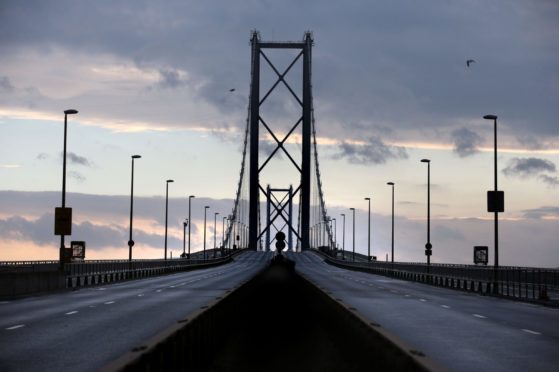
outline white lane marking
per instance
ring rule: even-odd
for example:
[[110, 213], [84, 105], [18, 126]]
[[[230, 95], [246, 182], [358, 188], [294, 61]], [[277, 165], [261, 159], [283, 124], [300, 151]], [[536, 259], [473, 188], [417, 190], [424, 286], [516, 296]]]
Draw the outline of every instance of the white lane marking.
[[159, 289], [155, 291], [158, 293], [162, 291], [163, 290]]
[[10, 303], [10, 301], [0, 301], [0, 304], [6, 304]]
[[65, 313], [65, 315], [72, 315], [78, 313], [78, 311], [72, 311]]
[[106, 290], [106, 288], [98, 288], [99, 292], [100, 291]]
[[451, 307], [447, 305], [442, 305], [440, 306], [446, 309], [449, 309]]
[[405, 294], [405, 297], [410, 297], [410, 295], [409, 294]]
[[425, 299], [421, 299], [423, 298], [419, 299], [419, 301], [424, 302], [428, 301]]
[[114, 301], [109, 301], [104, 303], [106, 305], [114, 304], [116, 302]]
[[486, 317], [482, 315], [478, 314], [472, 314], [473, 316], [478, 318], [485, 319], [486, 319]]
[[398, 293], [398, 291], [394, 290], [389, 291], [393, 293]]
[[5, 328], [7, 330], [13, 330], [26, 326], [23, 324], [18, 324], [20, 325], [15, 325], [11, 327]]
[[145, 296], [143, 295], [145, 294], [139, 294], [136, 296], [141, 297]]
[[522, 329], [522, 331], [535, 335], [541, 335], [541, 333], [539, 332], [534, 331], [527, 329]]
[[169, 288], [176, 288], [174, 287], [176, 286], [173, 285], [169, 286]]

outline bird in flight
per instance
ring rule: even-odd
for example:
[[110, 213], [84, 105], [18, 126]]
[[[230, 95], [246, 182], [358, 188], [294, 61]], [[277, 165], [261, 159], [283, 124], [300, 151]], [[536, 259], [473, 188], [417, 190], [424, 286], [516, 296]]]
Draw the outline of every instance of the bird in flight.
[[468, 59], [466, 62], [467, 67], [471, 67], [470, 66], [471, 63], [475, 63], [476, 61], [472, 59]]
[[230, 91], [228, 92], [233, 92], [237, 89], [234, 88], [232, 88], [228, 90]]

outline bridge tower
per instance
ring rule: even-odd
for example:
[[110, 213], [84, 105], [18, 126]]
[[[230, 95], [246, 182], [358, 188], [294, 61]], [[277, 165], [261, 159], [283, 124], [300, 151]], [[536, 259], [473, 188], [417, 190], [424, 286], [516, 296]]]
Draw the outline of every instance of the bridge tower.
[[[259, 175], [269, 161], [281, 148], [301, 174], [300, 183], [293, 192], [292, 197], [300, 193], [299, 215], [300, 219], [300, 232], [289, 223], [288, 225], [289, 231], [295, 234], [300, 241], [301, 250], [309, 249], [310, 200], [311, 188], [311, 151], [312, 117], [311, 68], [311, 51], [313, 43], [313, 38], [311, 32], [306, 32], [302, 41], [296, 42], [277, 42], [261, 41], [257, 31], [253, 31], [251, 37], [251, 45], [252, 51], [249, 120], [250, 149], [249, 198], [249, 249], [257, 250], [259, 240], [270, 227], [269, 223], [259, 234], [259, 207], [260, 193], [267, 196], [267, 190], [260, 185]], [[260, 115], [260, 107], [272, 92], [282, 82], [301, 106], [301, 116], [287, 135], [280, 141]], [[267, 49], [294, 49], [300, 51], [292, 62], [283, 73], [279, 72], [263, 51]], [[302, 90], [302, 99], [293, 91], [284, 78], [291, 68], [301, 58], [303, 59]], [[260, 126], [267, 130], [277, 143], [277, 147], [268, 158], [260, 165], [259, 158]], [[277, 81], [268, 92], [261, 97], [260, 92], [260, 63], [262, 58], [268, 64], [277, 75]], [[301, 145], [302, 153], [300, 164], [296, 163], [284, 146], [285, 142], [300, 125], [302, 127], [301, 136], [302, 141]], [[282, 210], [277, 205], [273, 207]], [[285, 219], [282, 213], [281, 217]]]

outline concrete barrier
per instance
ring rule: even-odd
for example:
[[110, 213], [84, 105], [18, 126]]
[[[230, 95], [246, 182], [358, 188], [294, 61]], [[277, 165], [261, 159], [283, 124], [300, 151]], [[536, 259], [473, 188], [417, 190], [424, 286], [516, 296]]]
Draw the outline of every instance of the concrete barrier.
[[41, 292], [63, 289], [66, 287], [65, 279], [64, 275], [55, 270], [50, 272], [22, 272], [2, 273], [0, 276], [0, 297], [10, 298], [17, 296]]
[[379, 370], [402, 371], [424, 371], [441, 369], [420, 351], [413, 349], [382, 329], [380, 325], [360, 316], [358, 310], [344, 305], [299, 275], [287, 265], [275, 264], [252, 280], [215, 300], [195, 313], [187, 315], [177, 323], [153, 338], [144, 342], [103, 369], [105, 371], [206, 370], [251, 371], [271, 370], [332, 371], [364, 371]]

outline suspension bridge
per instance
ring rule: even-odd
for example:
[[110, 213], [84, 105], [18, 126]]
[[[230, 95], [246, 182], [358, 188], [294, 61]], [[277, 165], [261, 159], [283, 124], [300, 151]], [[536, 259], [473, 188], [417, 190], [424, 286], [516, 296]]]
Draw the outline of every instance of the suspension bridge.
[[[223, 247], [207, 255], [172, 260], [88, 261], [65, 263], [60, 271], [58, 262], [4, 262], [0, 264], [2, 299], [0, 303], [0, 369], [5, 370], [242, 370], [277, 371], [292, 368], [299, 370], [488, 370], [554, 370], [559, 364], [559, 313], [557, 305], [558, 271], [545, 269], [433, 264], [378, 262], [359, 254], [348, 256], [335, 245], [321, 180], [312, 93], [312, 59], [313, 35], [308, 31], [300, 42], [264, 42], [256, 31], [251, 34], [251, 84], [239, 179]], [[276, 116], [269, 107], [280, 90], [293, 99], [292, 118]], [[275, 79], [268, 90], [261, 91], [261, 71], [265, 66]], [[285, 69], [279, 69], [271, 56], [285, 51], [291, 59]], [[277, 173], [273, 162], [279, 156], [293, 169], [293, 174]], [[260, 151], [263, 138], [275, 144], [269, 154]], [[287, 78], [291, 74], [301, 78], [296, 88]]]

